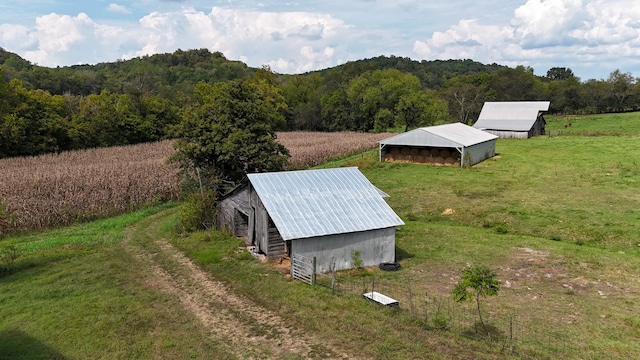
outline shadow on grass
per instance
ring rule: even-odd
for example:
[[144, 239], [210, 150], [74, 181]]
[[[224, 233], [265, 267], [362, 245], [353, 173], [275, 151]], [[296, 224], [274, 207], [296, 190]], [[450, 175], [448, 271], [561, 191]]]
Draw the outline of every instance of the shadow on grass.
[[483, 327], [482, 322], [476, 321], [474, 325], [467, 329], [462, 332], [464, 336], [478, 340], [498, 341], [501, 342], [506, 340], [507, 334], [503, 331], [495, 326], [494, 325], [485, 323]]
[[396, 246], [395, 249], [396, 257], [396, 261], [398, 262], [402, 260], [407, 259], [414, 257], [414, 254], [412, 254]]
[[0, 331], [0, 359], [49, 359], [58, 360], [65, 359], [64, 355], [39, 341], [20, 330], [14, 329], [9, 329]]

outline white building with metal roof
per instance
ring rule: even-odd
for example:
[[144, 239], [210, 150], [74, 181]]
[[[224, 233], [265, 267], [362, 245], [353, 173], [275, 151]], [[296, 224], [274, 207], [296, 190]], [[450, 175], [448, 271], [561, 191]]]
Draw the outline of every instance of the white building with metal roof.
[[550, 105], [550, 101], [519, 101], [517, 102], [485, 102], [478, 118], [473, 127], [496, 135], [502, 138], [528, 138], [533, 136], [544, 135], [546, 122], [542, 114], [548, 110]]
[[340, 270], [354, 267], [352, 254], [357, 251], [364, 267], [395, 261], [395, 227], [405, 224], [384, 200], [384, 193], [371, 184], [356, 167], [248, 174], [249, 185], [222, 200], [219, 212], [219, 223], [228, 226], [237, 236], [245, 236], [247, 241], [271, 259], [298, 254], [309, 258], [316, 257], [318, 272], [329, 272], [332, 268]]
[[419, 128], [379, 141], [379, 149], [380, 161], [398, 161], [437, 164], [453, 164], [463, 166], [472, 166], [491, 157], [495, 156], [495, 147], [498, 136], [482, 131], [461, 123], [451, 123], [442, 125]]

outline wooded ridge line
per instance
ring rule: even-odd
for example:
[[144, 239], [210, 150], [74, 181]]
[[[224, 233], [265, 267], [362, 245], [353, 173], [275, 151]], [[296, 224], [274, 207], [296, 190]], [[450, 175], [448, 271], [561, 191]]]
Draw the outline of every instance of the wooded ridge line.
[[[512, 68], [495, 64], [486, 65], [471, 60], [419, 61], [393, 56], [380, 57], [355, 61], [331, 68], [297, 75], [271, 74], [275, 77], [284, 105], [279, 110], [286, 120], [278, 125], [277, 131], [307, 130], [312, 131], [348, 131], [379, 132], [396, 129], [408, 130], [412, 128], [450, 122], [474, 123], [485, 101], [501, 101], [540, 100], [551, 101], [550, 113], [576, 114], [635, 111], [640, 103], [640, 86], [633, 74], [614, 69], [608, 79], [583, 81], [575, 76], [570, 68], [554, 67], [544, 76], [536, 76], [531, 68], [522, 66]], [[243, 79], [267, 69], [250, 68], [242, 62], [229, 60], [221, 53], [202, 49], [172, 52], [107, 63], [51, 68], [36, 65], [0, 48], [0, 157], [24, 156], [86, 148], [122, 145], [155, 141], [175, 137], [171, 130], [183, 120], [185, 110], [199, 100], [194, 90], [198, 83], [212, 84]]]

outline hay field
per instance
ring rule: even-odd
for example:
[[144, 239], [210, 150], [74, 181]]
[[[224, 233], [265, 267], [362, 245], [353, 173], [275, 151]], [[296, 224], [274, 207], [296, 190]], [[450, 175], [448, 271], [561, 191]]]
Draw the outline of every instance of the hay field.
[[[169, 200], [178, 200], [179, 182], [176, 166], [167, 163], [167, 159], [175, 150], [171, 140], [154, 143], [97, 149], [91, 149], [32, 157], [13, 158], [0, 160], [0, 199], [11, 216], [14, 230], [40, 229], [61, 226], [126, 212], [151, 204]], [[317, 165], [328, 160], [377, 147], [377, 141], [386, 138], [390, 134], [371, 134], [347, 132], [334, 133], [291, 132], [278, 134], [278, 139], [291, 153], [291, 160], [293, 168], [304, 168]]]

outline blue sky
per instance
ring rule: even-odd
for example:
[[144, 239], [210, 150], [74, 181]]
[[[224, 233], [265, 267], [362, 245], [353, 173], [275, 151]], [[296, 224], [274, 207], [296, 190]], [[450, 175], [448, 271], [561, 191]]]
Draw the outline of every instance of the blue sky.
[[331, 67], [350, 61], [385, 55], [394, 55], [420, 60], [470, 59], [484, 63], [496, 63], [513, 67], [520, 65], [532, 67], [537, 75], [545, 75], [550, 67], [570, 67], [582, 80], [607, 78], [615, 69], [640, 77], [640, 2], [631, 0], [527, 0], [477, 1], [461, 0], [437, 1], [403, 0], [395, 1], [361, 0], [287, 1], [213, 0], [25, 0], [0, 4], [0, 47], [19, 55], [35, 64], [49, 67], [106, 62], [153, 54], [200, 48], [220, 51], [229, 59], [242, 61], [253, 67], [268, 65], [276, 72], [292, 74]]

